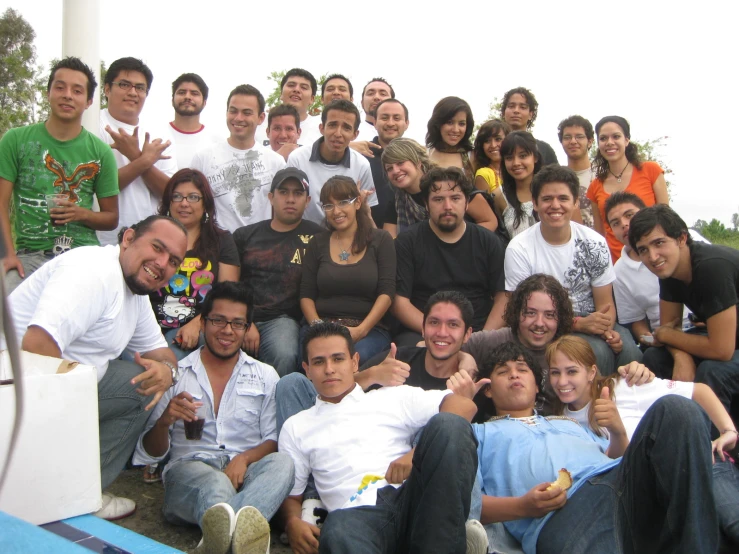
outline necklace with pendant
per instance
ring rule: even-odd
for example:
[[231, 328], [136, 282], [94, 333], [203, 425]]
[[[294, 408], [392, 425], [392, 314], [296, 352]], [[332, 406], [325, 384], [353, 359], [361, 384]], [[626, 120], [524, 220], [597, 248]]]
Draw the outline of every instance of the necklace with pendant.
[[[341, 262], [347, 262], [351, 256], [351, 252], [346, 249], [345, 247], [340, 244], [338, 237], [334, 236], [334, 240], [335, 240], [337, 245], [340, 249], [338, 256]], [[351, 248], [351, 245], [348, 247]]]
[[630, 162], [627, 161], [627, 163], [623, 170], [617, 175], [609, 168], [609, 172], [615, 177], [618, 183], [622, 183], [622, 176], [628, 167]]

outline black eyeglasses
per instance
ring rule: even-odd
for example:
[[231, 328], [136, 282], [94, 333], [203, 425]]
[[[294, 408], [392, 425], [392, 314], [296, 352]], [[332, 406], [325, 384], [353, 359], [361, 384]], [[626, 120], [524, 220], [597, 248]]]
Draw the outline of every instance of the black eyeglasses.
[[223, 318], [218, 317], [212, 318], [206, 317], [205, 320], [210, 322], [214, 327], [221, 328], [225, 328], [227, 324], [230, 324], [232, 329], [235, 331], [239, 331], [244, 330], [248, 328], [250, 324], [248, 322], [241, 320], [234, 320], [230, 321]]
[[179, 193], [173, 193], [171, 198], [172, 202], [181, 203], [185, 198], [191, 204], [197, 203], [201, 201], [203, 197], [195, 193], [191, 193], [185, 196]]
[[143, 84], [134, 84], [127, 81], [119, 81], [117, 82], [111, 82], [111, 84], [118, 86], [121, 90], [126, 91], [130, 90], [133, 87], [137, 93], [147, 94], [147, 86]]

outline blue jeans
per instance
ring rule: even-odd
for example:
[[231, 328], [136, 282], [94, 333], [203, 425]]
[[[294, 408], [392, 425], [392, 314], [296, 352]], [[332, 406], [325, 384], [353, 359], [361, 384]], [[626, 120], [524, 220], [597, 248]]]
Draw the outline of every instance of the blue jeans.
[[641, 351], [629, 331], [619, 324], [615, 324], [613, 329], [620, 334], [623, 345], [621, 352], [617, 355], [601, 337], [584, 333], [573, 333], [586, 340], [593, 349], [596, 356], [596, 363], [599, 370], [600, 374], [605, 376], [613, 374], [620, 367], [626, 365], [633, 361], [641, 362], [643, 356]]
[[168, 521], [178, 524], [187, 523], [200, 525], [205, 511], [217, 503], [224, 502], [230, 504], [235, 513], [244, 506], [254, 506], [267, 520], [271, 519], [294, 485], [294, 467], [290, 457], [281, 453], [271, 453], [255, 463], [249, 465], [242, 485], [238, 491], [233, 486], [230, 480], [223, 471], [229, 463], [229, 457], [224, 455], [217, 458], [180, 460], [170, 463], [164, 481], [165, 493], [163, 509], [164, 516]]
[[449, 554], [464, 554], [466, 550], [465, 522], [470, 510], [470, 495], [477, 469], [477, 443], [469, 423], [461, 417], [447, 413], [440, 413], [431, 418], [427, 424], [415, 452], [410, 476], [398, 490], [390, 485], [378, 491], [376, 505], [335, 510], [328, 514], [320, 534], [319, 553], [374, 554], [408, 553], [415, 554], [434, 552]]
[[696, 403], [676, 395], [669, 395], [655, 402], [642, 419], [620, 464], [607, 472], [589, 479], [546, 523], [538, 537], [537, 552], [541, 554], [567, 553], [638, 553], [657, 552], [714, 554], [718, 548], [718, 518], [712, 490], [713, 482], [709, 422], [705, 413]]
[[730, 461], [721, 462], [718, 458], [713, 466], [713, 491], [720, 529], [724, 538], [728, 539], [735, 547], [739, 547], [739, 469]]
[[139, 437], [151, 412], [143, 410], [153, 398], [137, 394], [135, 386], [130, 383], [131, 379], [143, 372], [143, 368], [135, 363], [119, 360], [112, 360], [103, 378], [98, 384], [99, 432], [100, 440], [101, 471], [102, 489], [107, 488], [116, 478], [123, 469], [134, 450]]
[[[43, 251], [39, 251], [16, 255], [24, 267], [25, 278], [27, 278], [34, 272], [47, 262], [55, 258], [53, 255], [47, 254]], [[19, 286], [23, 280], [16, 269], [11, 269], [5, 276], [5, 284], [6, 294], [9, 295]]]
[[[163, 333], [168, 346], [174, 353], [178, 361], [183, 359], [193, 352], [193, 350], [187, 350], [183, 349], [175, 342], [173, 342], [180, 328], [172, 328]], [[205, 344], [204, 337], [201, 332], [200, 335], [197, 346], [194, 348], [199, 348]]]
[[315, 405], [315, 401], [317, 396], [317, 392], [313, 384], [303, 373], [294, 372], [281, 378], [277, 383], [275, 391], [276, 415], [276, 427], [278, 436], [286, 420], [292, 416]]
[[256, 357], [261, 361], [274, 367], [281, 378], [299, 369], [300, 365], [299, 335], [300, 327], [297, 321], [287, 316], [282, 316], [271, 320], [255, 323], [260, 335], [259, 353]]

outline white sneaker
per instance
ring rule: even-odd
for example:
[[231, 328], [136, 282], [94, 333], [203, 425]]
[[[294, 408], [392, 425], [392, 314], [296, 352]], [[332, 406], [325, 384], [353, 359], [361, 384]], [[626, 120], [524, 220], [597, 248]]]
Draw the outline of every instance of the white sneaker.
[[136, 505], [133, 500], [121, 497], [117, 497], [107, 493], [102, 493], [102, 505], [101, 509], [94, 513], [95, 516], [109, 521], [118, 520], [132, 515], [136, 509]]
[[489, 544], [487, 534], [482, 524], [477, 520], [468, 520], [465, 525], [466, 535], [466, 554], [487, 554]]
[[324, 521], [328, 513], [327, 508], [320, 499], [305, 499], [302, 504], [301, 519], [306, 522], [316, 526], [316, 527], [321, 528]]
[[251, 506], [247, 506], [240, 509], [236, 515], [236, 523], [231, 544], [232, 554], [269, 554], [270, 548], [270, 528], [269, 523], [263, 515], [255, 508]]
[[232, 507], [226, 503], [218, 503], [211, 507], [204, 513], [201, 528], [203, 536], [200, 542], [194, 552], [198, 554], [227, 554], [231, 546], [231, 540], [235, 525], [235, 515]]

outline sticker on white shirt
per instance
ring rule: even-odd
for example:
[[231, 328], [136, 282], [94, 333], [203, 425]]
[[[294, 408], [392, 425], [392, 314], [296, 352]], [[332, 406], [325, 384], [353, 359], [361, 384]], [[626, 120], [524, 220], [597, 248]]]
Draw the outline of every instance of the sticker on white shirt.
[[[370, 505], [375, 505], [377, 500], [376, 491], [390, 484], [385, 480], [384, 476], [367, 474], [363, 478], [358, 487], [357, 492], [352, 495], [347, 503], [342, 508]], [[391, 484], [397, 488], [400, 484]], [[369, 494], [373, 492], [375, 494]]]

